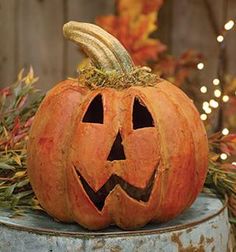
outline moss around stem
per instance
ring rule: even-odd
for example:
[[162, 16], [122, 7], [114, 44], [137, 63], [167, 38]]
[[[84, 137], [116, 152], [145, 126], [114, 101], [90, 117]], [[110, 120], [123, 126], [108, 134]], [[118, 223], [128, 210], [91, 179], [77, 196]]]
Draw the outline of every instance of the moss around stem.
[[156, 76], [156, 75], [151, 73], [151, 69], [147, 67], [138, 67], [134, 68], [131, 72], [127, 73], [119, 73], [115, 71], [103, 71], [91, 66], [84, 69], [80, 70], [79, 77], [79, 81], [80, 85], [83, 84], [87, 87], [91, 89], [101, 88], [110, 87], [108, 88], [123, 89], [128, 88], [134, 86], [155, 86], [161, 79]]

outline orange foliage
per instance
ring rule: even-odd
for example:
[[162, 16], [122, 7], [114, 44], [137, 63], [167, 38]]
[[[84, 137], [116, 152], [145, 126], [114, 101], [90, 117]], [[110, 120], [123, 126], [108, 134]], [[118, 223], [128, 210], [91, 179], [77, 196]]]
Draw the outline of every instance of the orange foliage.
[[140, 65], [144, 65], [147, 61], [152, 60], [157, 60], [159, 54], [166, 50], [166, 46], [159, 41], [160, 40], [150, 38], [151, 33], [156, 30], [156, 26], [157, 12], [161, 6], [163, 1], [161, 0], [150, 1], [138, 0], [121, 0], [117, 2], [117, 15], [112, 15], [100, 17], [97, 18], [96, 23], [102, 27], [117, 38], [124, 46], [130, 54], [135, 64]]
[[174, 85], [180, 86], [190, 74], [191, 70], [195, 68], [201, 57], [201, 55], [192, 50], [188, 50], [180, 56], [179, 59], [165, 53], [167, 48], [160, 40], [152, 37], [153, 32], [157, 30], [157, 18], [159, 10], [165, 0], [116, 0], [116, 15], [101, 16], [96, 19], [96, 23], [113, 35], [122, 43], [131, 56], [136, 65], [151, 65], [155, 73], [161, 77], [167, 79], [176, 84]]
[[170, 55], [164, 55], [164, 56], [160, 58], [159, 62], [155, 63], [154, 68], [155, 73], [167, 79], [172, 82], [174, 82], [176, 86], [180, 86], [189, 75], [191, 69], [195, 67], [202, 57], [199, 53], [193, 50], [188, 50], [182, 54], [178, 59]]

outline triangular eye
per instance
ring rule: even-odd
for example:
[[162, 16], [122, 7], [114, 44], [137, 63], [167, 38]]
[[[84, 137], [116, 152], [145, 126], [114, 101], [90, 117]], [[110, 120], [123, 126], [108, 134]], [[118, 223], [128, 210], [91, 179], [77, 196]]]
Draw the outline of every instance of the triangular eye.
[[89, 105], [89, 106], [83, 118], [82, 122], [90, 123], [94, 123], [103, 124], [104, 119], [103, 118], [103, 103], [101, 94], [98, 94], [92, 101]]
[[133, 129], [136, 129], [148, 127], [154, 127], [154, 124], [152, 116], [146, 107], [143, 103], [139, 98], [135, 97], [133, 105]]

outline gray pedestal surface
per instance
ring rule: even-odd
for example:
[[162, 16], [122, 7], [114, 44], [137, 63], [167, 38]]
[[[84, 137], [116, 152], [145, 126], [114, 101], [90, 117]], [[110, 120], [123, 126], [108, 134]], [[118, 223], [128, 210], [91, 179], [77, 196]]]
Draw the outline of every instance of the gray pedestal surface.
[[187, 252], [191, 251], [196, 252], [198, 251], [203, 252], [226, 252], [227, 248], [230, 226], [229, 228], [227, 210], [220, 200], [214, 197], [201, 194], [192, 206], [176, 219], [164, 224], [150, 224], [140, 230], [132, 231], [123, 231], [115, 227], [111, 227], [99, 232], [94, 232], [88, 231], [75, 224], [63, 224], [55, 221], [45, 214], [34, 212], [30, 212], [26, 215], [12, 218], [10, 212], [0, 210], [0, 252], [71, 252], [90, 251], [121, 252], [125, 251], [132, 252], [143, 252], [148, 251], [152, 252], [156, 251], [161, 252]]

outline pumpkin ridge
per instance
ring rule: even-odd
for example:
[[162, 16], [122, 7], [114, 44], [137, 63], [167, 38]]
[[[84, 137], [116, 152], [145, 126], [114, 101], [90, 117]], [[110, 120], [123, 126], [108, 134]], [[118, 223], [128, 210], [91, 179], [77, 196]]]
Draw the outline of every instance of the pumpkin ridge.
[[[184, 99], [188, 99], [188, 96], [184, 93], [180, 93], [178, 89], [176, 89], [176, 91], [174, 95], [176, 96], [181, 95]], [[194, 147], [195, 152], [196, 154], [196, 148], [197, 143], [194, 136], [193, 135], [193, 130], [191, 130], [192, 140]], [[198, 113], [198, 111], [197, 111], [195, 106], [194, 106], [193, 102], [189, 104], [189, 106], [192, 114], [194, 110], [195, 113]], [[185, 117], [187, 117], [184, 107], [184, 106], [181, 102], [180, 104], [181, 110], [182, 110]], [[197, 177], [198, 175], [198, 180], [202, 180], [202, 174], [200, 178], [199, 171], [199, 169], [196, 169], [196, 173], [198, 174]], [[197, 163], [197, 158], [195, 154], [195, 163], [196, 165]], [[199, 127], [203, 128], [203, 124], [201, 122], [201, 127], [199, 124]], [[192, 127], [189, 124], [188, 119], [187, 122], [190, 128]], [[169, 85], [168, 82], [167, 85]], [[199, 117], [200, 119], [200, 114]], [[167, 94], [167, 91], [166, 92]], [[205, 175], [206, 177], [206, 174]]]
[[[163, 93], [167, 96], [168, 96], [169, 100], [171, 100], [172, 103], [175, 104], [176, 108], [177, 106], [179, 111], [180, 109], [183, 119], [184, 117], [185, 122], [188, 126], [190, 128], [191, 142], [191, 146], [193, 147], [193, 151], [195, 154], [196, 150], [196, 147], [194, 143], [194, 139], [192, 130], [187, 117], [186, 114], [186, 113], [182, 106], [183, 106], [182, 103], [177, 103], [174, 99], [166, 90], [162, 90]], [[194, 153], [194, 163], [195, 169], [194, 169], [196, 177], [198, 172], [196, 165], [197, 162], [196, 157], [196, 156]], [[189, 200], [189, 205], [193, 201], [194, 195], [196, 193], [192, 192], [192, 194]], [[196, 178], [195, 176], [194, 178]]]
[[[78, 86], [73, 86], [74, 82], [71, 82], [70, 85], [64, 86], [62, 87], [58, 86], [59, 89], [57, 91], [56, 87], [50, 92], [48, 94], [48, 99], [58, 99], [56, 98], [61, 97], [65, 96], [65, 92], [68, 91], [74, 91], [82, 95], [80, 90], [78, 90]], [[71, 207], [70, 200], [68, 196], [68, 182], [66, 178], [63, 182], [64, 183], [65, 199], [65, 204], [71, 218], [72, 216], [73, 218], [73, 212]], [[65, 156], [64, 164], [63, 167], [64, 167], [63, 172], [65, 178], [67, 175], [66, 169], [69, 163], [68, 158], [69, 160], [69, 150], [68, 148], [64, 149], [63, 147], [63, 153]], [[67, 133], [67, 140], [65, 137], [64, 146], [65, 146], [69, 145], [70, 142], [72, 137], [70, 133]], [[72, 118], [77, 118], [77, 111], [75, 110], [72, 114]], [[73, 128], [75, 123], [70, 125], [71, 129], [75, 129]], [[84, 100], [82, 98], [79, 105], [81, 105], [82, 104]], [[74, 132], [69, 130], [68, 130], [68, 132]], [[76, 121], [74, 120], [72, 119], [72, 121]]]
[[[157, 123], [160, 134], [161, 148], [162, 146], [163, 154], [164, 156], [162, 157], [163, 165], [164, 168], [163, 173], [167, 170], [170, 171], [166, 174], [163, 174], [162, 179], [162, 185], [161, 190], [163, 190], [162, 187], [166, 187], [166, 180], [168, 183], [169, 178], [172, 177], [172, 183], [179, 176], [173, 176], [173, 170], [170, 169], [170, 162], [169, 162], [171, 154], [170, 151], [164, 147], [168, 145], [165, 143], [169, 141], [165, 139], [167, 138], [162, 136], [166, 135], [162, 133], [166, 130], [164, 129], [162, 129], [162, 125], [159, 121], [159, 123]], [[183, 118], [182, 111], [179, 110], [179, 106], [171, 99], [170, 98], [171, 94], [165, 92], [163, 87], [159, 86], [159, 87], [158, 91], [166, 98], [168, 99], [175, 109], [175, 114], [176, 112], [179, 116], [179, 117]], [[160, 221], [159, 217], [159, 213], [157, 211], [157, 213], [153, 218], [154, 221]], [[160, 200], [163, 202], [166, 200], [162, 199]], [[160, 197], [163, 197], [162, 193], [161, 195], [160, 193]], [[159, 117], [155, 117], [156, 120]], [[164, 195], [166, 194], [164, 191]], [[184, 120], [183, 120], [184, 122], [186, 121]]]
[[[194, 169], [195, 175], [197, 171], [196, 166], [196, 157], [195, 153], [196, 151], [194, 143], [193, 133], [186, 117], [186, 115], [183, 110], [180, 103], [176, 102], [174, 98], [175, 97], [172, 97], [170, 93], [168, 93], [164, 88], [162, 89], [161, 90], [162, 94], [173, 104], [175, 108], [178, 113], [183, 119], [183, 120], [188, 126], [191, 138], [191, 142], [190, 143], [193, 149], [192, 150], [193, 154], [194, 152]], [[193, 201], [195, 199], [194, 195], [196, 195], [196, 193], [192, 191], [190, 192], [192, 192], [190, 196], [189, 195], [189, 200], [187, 205], [190, 205]], [[163, 85], [165, 85], [164, 82]], [[168, 175], [171, 176], [171, 174]]]

